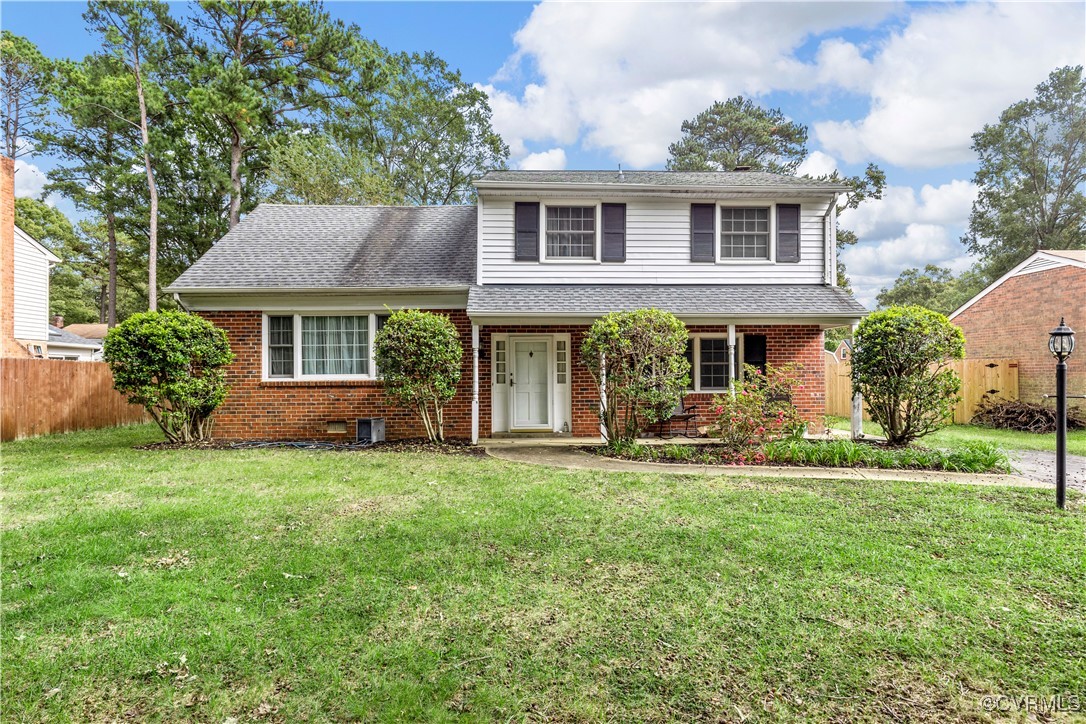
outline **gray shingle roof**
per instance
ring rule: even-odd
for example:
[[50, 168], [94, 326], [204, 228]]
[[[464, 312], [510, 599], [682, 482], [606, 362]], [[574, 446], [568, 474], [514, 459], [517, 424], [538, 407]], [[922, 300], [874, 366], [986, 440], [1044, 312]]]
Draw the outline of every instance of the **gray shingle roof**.
[[817, 189], [829, 192], [848, 189], [843, 184], [787, 175], [756, 171], [712, 172], [658, 171], [622, 171], [599, 171], [564, 171], [490, 171], [478, 180], [477, 184], [483, 188], [491, 184], [551, 184], [644, 186], [688, 188], [769, 189], [795, 190], [800, 189]]
[[101, 347], [101, 340], [85, 338], [53, 325], [48, 325], [48, 343], [59, 345], [74, 345], [92, 347]]
[[587, 316], [652, 307], [683, 315], [710, 315], [760, 317], [860, 317], [868, 311], [841, 288], [818, 285], [733, 285], [496, 285], [474, 286], [469, 290], [468, 311], [470, 315], [507, 315], [552, 313], [576, 316]]
[[168, 287], [168, 291], [203, 289], [431, 288], [466, 287], [475, 281], [476, 209], [472, 206], [380, 207], [261, 204]]

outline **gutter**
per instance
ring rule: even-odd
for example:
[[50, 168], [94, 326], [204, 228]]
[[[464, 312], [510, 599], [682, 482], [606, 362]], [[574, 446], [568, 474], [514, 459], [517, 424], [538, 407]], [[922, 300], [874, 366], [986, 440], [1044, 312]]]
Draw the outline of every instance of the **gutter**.
[[182, 287], [171, 285], [162, 291], [176, 295], [181, 294], [226, 294], [261, 293], [265, 294], [286, 293], [335, 294], [405, 293], [414, 294], [432, 292], [436, 293], [469, 291], [471, 285], [460, 285], [417, 287]]
[[848, 191], [850, 187], [835, 184], [825, 185], [800, 184], [784, 186], [760, 186], [662, 185], [619, 182], [604, 183], [520, 182], [479, 180], [474, 184], [478, 190], [511, 190], [527, 192], [542, 190], [576, 191], [624, 190], [659, 193], [664, 192], [714, 192], [743, 193], [752, 195], [779, 194], [787, 195], [796, 192], [837, 193]]

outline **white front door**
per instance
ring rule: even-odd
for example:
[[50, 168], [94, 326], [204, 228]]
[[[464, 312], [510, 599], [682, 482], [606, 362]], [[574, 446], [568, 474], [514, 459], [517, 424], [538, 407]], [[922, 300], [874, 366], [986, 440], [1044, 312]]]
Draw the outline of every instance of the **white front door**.
[[514, 428], [541, 428], [550, 429], [550, 341], [541, 339], [525, 340], [512, 340], [513, 353], [512, 386], [512, 420]]

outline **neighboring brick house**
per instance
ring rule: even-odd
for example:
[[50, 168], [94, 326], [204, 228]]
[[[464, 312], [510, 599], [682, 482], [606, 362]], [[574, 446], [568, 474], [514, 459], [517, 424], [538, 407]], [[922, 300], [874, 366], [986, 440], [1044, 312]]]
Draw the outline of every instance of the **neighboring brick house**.
[[[962, 329], [966, 339], [966, 355], [972, 358], [1008, 358], [1018, 360], [1019, 399], [1041, 403], [1043, 394], [1053, 394], [1055, 386], [1055, 361], [1048, 350], [1049, 331], [1058, 325], [1062, 316], [1081, 339], [1086, 329], [1086, 250], [1047, 251], [1042, 250], [1029, 257], [950, 315], [950, 320]], [[1080, 348], [1068, 361], [1068, 394], [1086, 394], [1086, 356]], [[1070, 400], [1071, 404], [1082, 404], [1082, 400]]]
[[386, 417], [388, 438], [416, 437], [423, 431], [412, 412], [389, 406], [372, 361], [372, 338], [390, 309], [421, 308], [449, 315], [464, 342], [463, 376], [446, 418], [446, 435], [472, 439], [525, 432], [599, 437], [599, 392], [578, 355], [583, 335], [594, 319], [607, 312], [655, 307], [676, 313], [689, 327], [693, 382], [688, 401], [705, 403], [728, 390], [744, 364], [802, 364], [804, 385], [795, 403], [808, 421], [820, 421], [824, 411], [823, 329], [856, 323], [867, 312], [836, 284], [835, 203], [843, 185], [758, 172], [702, 173], [676, 172], [494, 171], [477, 181], [478, 206], [439, 207], [259, 206], [169, 287], [180, 303], [226, 329], [237, 359], [227, 371], [231, 392], [217, 415], [215, 433], [221, 437], [334, 438], [351, 435], [355, 418]]

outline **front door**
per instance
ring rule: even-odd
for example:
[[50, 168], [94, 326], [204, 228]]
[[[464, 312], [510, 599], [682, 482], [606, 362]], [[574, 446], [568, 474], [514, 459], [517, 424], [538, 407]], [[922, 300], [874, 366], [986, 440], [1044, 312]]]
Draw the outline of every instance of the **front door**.
[[550, 340], [535, 340], [512, 340], [513, 366], [511, 377], [512, 391], [512, 419], [514, 428], [525, 429], [550, 429]]

